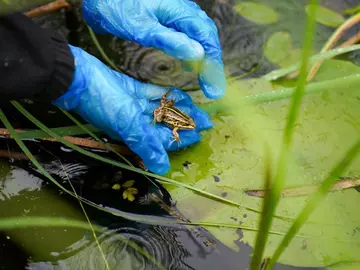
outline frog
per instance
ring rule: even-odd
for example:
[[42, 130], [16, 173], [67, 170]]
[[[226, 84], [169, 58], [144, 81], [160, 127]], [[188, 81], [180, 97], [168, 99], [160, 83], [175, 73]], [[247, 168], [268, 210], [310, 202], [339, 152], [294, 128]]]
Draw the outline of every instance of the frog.
[[152, 123], [162, 123], [171, 128], [174, 141], [171, 142], [177, 141], [178, 144], [182, 144], [181, 143], [180, 137], [178, 133], [179, 130], [192, 130], [196, 128], [196, 125], [193, 119], [188, 115], [179, 109], [175, 107], [175, 100], [167, 100], [167, 96], [169, 95], [171, 88], [168, 88], [165, 94], [161, 97], [160, 104], [153, 112], [154, 119], [153, 119]]

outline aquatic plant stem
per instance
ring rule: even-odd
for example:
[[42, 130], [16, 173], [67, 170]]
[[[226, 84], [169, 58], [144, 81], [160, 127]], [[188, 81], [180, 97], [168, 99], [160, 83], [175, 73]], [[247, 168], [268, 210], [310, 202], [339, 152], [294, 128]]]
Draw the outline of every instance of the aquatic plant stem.
[[[325, 52], [329, 50], [334, 47], [346, 30], [347, 30], [357, 23], [360, 22], [360, 13], [358, 13], [351, 17], [342, 24], [333, 34], [323, 47], [321, 51], [321, 53]], [[311, 81], [319, 69], [324, 60], [319, 60], [318, 62], [313, 65], [309, 72], [307, 79], [307, 81]], [[288, 78], [293, 78], [297, 76], [299, 72], [296, 72], [288, 76]]]
[[360, 138], [347, 152], [344, 156], [342, 160], [336, 165], [323, 182], [317, 192], [312, 195], [286, 234], [282, 241], [278, 246], [272, 257], [267, 269], [272, 269], [273, 264], [279, 259], [282, 253], [289, 244], [292, 239], [309, 217], [311, 213], [315, 210], [317, 205], [324, 199], [339, 175], [343, 174], [346, 169], [357, 155], [360, 149]]
[[115, 70], [119, 72], [121, 72], [121, 71], [115, 64], [107, 55], [100, 44], [94, 32], [91, 28], [90, 26], [86, 25], [88, 29], [90, 36], [95, 45], [99, 51], [101, 55], [108, 64], [109, 65]]
[[[345, 47], [341, 47], [342, 45], [346, 43], [345, 41], [344, 43], [337, 48], [316, 54], [310, 58], [310, 64], [314, 64], [318, 61], [323, 60], [330, 59], [339, 55], [358, 50], [360, 49], [360, 45], [354, 45]], [[299, 68], [300, 64], [296, 63], [288, 67], [275, 70], [270, 72], [263, 76], [261, 77], [269, 81], [273, 81], [285, 76], [290, 73], [295, 71]], [[355, 38], [354, 37], [349, 40], [348, 41], [352, 40]]]
[[[330, 38], [321, 51], [322, 52], [328, 51], [330, 49], [335, 46], [336, 43], [341, 37], [346, 30], [350, 28], [357, 23], [360, 22], [360, 13], [358, 13], [347, 20], [340, 26]], [[307, 81], [311, 81], [312, 79], [315, 75], [323, 62], [321, 59], [320, 61], [313, 65], [309, 72], [307, 79]]]
[[359, 42], [360, 42], [360, 32], [359, 32], [353, 36], [349, 39], [338, 46], [337, 48], [342, 48], [350, 46]]
[[273, 183], [273, 187], [269, 193], [269, 201], [264, 207], [259, 226], [259, 232], [257, 235], [254, 251], [250, 266], [252, 270], [259, 270], [261, 265], [266, 243], [268, 238], [268, 232], [271, 228], [273, 215], [279, 201], [282, 188], [283, 188], [286, 176], [287, 164], [290, 154], [290, 150], [293, 134], [294, 125], [297, 119], [301, 104], [301, 100], [305, 92], [305, 87], [307, 74], [308, 64], [312, 49], [314, 35], [316, 10], [318, 5], [318, 0], [312, 0], [309, 10], [309, 14], [306, 21], [305, 33], [305, 37], [302, 55], [299, 79], [298, 80], [296, 89], [292, 97], [292, 100], [283, 137], [283, 142], [282, 147], [277, 165], [277, 171]]

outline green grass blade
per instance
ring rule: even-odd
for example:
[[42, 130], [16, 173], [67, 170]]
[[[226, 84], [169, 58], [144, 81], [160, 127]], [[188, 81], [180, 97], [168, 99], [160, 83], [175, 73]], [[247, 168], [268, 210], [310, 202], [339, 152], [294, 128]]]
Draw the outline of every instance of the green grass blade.
[[355, 158], [360, 150], [360, 140], [358, 140], [348, 151], [340, 162], [336, 165], [323, 182], [317, 191], [317, 192], [312, 195], [286, 234], [282, 241], [278, 246], [271, 259], [268, 269], [271, 269], [271, 267], [280, 257], [282, 253], [289, 244], [292, 239], [306, 221], [310, 215], [326, 196], [332, 186], [337, 180], [339, 175], [342, 175], [346, 169]]
[[[238, 203], [221, 197], [204, 191], [199, 189], [165, 177], [148, 172], [142, 170], [107, 158], [101, 156], [81, 148], [65, 140], [55, 133], [53, 132], [43, 124], [25, 109], [21, 104], [16, 101], [11, 101], [12, 104], [28, 119], [32, 122], [39, 128], [45, 132], [50, 136], [54, 138], [65, 145], [87, 156], [111, 165], [124, 169], [128, 170], [155, 178], [161, 182], [173, 184], [178, 186], [183, 187], [198, 193], [202, 195], [221, 202], [226, 204], [238, 207], [244, 207]], [[259, 210], [248, 207], [246, 209], [259, 213]], [[290, 220], [292, 219], [285, 217], [281, 217], [285, 220]]]
[[[128, 219], [140, 222], [145, 222], [149, 223], [162, 224], [164, 225], [169, 224], [173, 224], [191, 226], [200, 226], [196, 223], [180, 222], [176, 222], [172, 221], [162, 218], [157, 219], [144, 217], [144, 215], [139, 215], [126, 213], [122, 211], [114, 211], [105, 207], [101, 207], [79, 196], [74, 194], [66, 189], [62, 186], [42, 167], [29, 150], [21, 140], [16, 132], [0, 108], [0, 119], [9, 131], [11, 135], [18, 144], [22, 150], [39, 170], [39, 171], [58, 187], [64, 192], [78, 199], [83, 202], [100, 210], [107, 212], [116, 216], [119, 216]], [[238, 227], [241, 225], [238, 225], [226, 224], [202, 223], [205, 226], [211, 226], [208, 224], [212, 224], [211, 227], [216, 226], [226, 228], [241, 228], [245, 230], [249, 227]], [[251, 231], [256, 230], [255, 228], [250, 228]], [[91, 227], [87, 224], [87, 228]]]
[[[59, 107], [59, 110], [62, 112], [72, 121], [79, 127], [88, 134], [94, 139], [107, 149], [112, 152], [114, 153], [123, 160], [130, 166], [134, 167], [133, 165], [127, 158], [122, 155], [117, 151], [110, 145], [104, 141], [102, 140], [92, 132], [86, 126], [82, 124], [74, 117], [68, 112], [64, 110]], [[144, 175], [153, 185], [159, 188], [159, 190], [161, 190], [157, 183], [155, 183], [152, 179], [145, 175]]]
[[93, 224], [91, 222], [90, 218], [89, 218], [85, 209], [71, 181], [69, 176], [60, 159], [58, 157], [58, 160], [60, 163], [63, 171], [66, 177], [68, 182], [72, 189], [77, 199], [82, 210], [89, 225], [93, 235], [93, 237], [95, 241], [98, 248], [107, 270], [110, 270], [110, 267], [105, 255], [105, 254], [101, 246], [98, 238], [95, 232]]
[[[0, 108], [0, 119], [8, 130], [21, 149], [40, 172], [46, 177], [54, 184], [60, 189], [67, 194], [76, 198], [76, 195], [70, 191], [66, 189], [61, 185], [44, 169], [21, 140], [16, 132]], [[123, 211], [110, 209], [110, 208], [100, 206], [79, 196], [78, 197], [82, 202], [87, 204], [99, 210], [104, 211], [113, 215], [140, 222], [160, 224], [167, 224], [168, 221], [172, 224], [178, 224], [176, 223], [172, 223], [165, 218], [161, 218], [159, 217], [155, 218], [148, 216], [129, 213]]]
[[[285, 181], [287, 165], [287, 160], [289, 159], [291, 142], [292, 142], [293, 128], [299, 112], [302, 98], [304, 94], [308, 67], [309, 58], [311, 54], [314, 35], [316, 10], [318, 5], [318, 0], [312, 0], [307, 21], [306, 20], [305, 39], [303, 49], [301, 65], [299, 78], [296, 90], [292, 98], [292, 102], [288, 116], [283, 138], [283, 143], [279, 159], [277, 165], [277, 170], [274, 181], [273, 186], [268, 194], [270, 195], [266, 206], [265, 204], [260, 222], [259, 229], [260, 233], [257, 236], [256, 244], [254, 250], [254, 255], [251, 261], [251, 270], [259, 270], [261, 265], [266, 243], [268, 238], [268, 232], [272, 224], [273, 215], [274, 213], [280, 198], [280, 194]], [[262, 240], [258, 238], [262, 236]]]
[[99, 51], [101, 55], [108, 64], [115, 70], [119, 72], [121, 72], [120, 70], [115, 64], [107, 55], [100, 44], [93, 30], [87, 25], [90, 35], [92, 39], [92, 40]]
[[59, 110], [63, 113], [72, 121], [81, 129], [87, 134], [88, 134], [94, 139], [98, 142], [102, 144], [102, 146], [103, 146], [110, 151], [111, 151], [116, 154], [122, 159], [129, 165], [132, 166], [132, 163], [112, 147], [108, 144], [102, 140], [95, 134], [84, 125], [82, 124], [74, 117], [68, 112], [58, 107]]

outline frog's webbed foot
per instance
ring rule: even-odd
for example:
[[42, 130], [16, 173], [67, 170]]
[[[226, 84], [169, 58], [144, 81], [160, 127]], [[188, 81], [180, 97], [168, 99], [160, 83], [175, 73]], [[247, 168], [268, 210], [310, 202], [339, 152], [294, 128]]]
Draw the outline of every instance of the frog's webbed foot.
[[178, 146], [180, 146], [181, 142], [180, 137], [178, 133], [179, 128], [174, 128], [172, 132], [174, 140], [170, 143], [174, 143], [172, 142], [176, 141], [178, 142]]

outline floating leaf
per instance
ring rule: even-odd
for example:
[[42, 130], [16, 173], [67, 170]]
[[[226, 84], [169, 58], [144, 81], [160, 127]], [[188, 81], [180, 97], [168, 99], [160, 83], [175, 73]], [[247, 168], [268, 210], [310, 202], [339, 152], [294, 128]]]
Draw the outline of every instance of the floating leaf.
[[253, 2], [240, 2], [234, 6], [235, 10], [241, 15], [248, 20], [260, 24], [272, 24], [278, 21], [279, 17], [279, 14], [272, 8], [266, 5], [261, 4]]
[[265, 50], [264, 52], [267, 59], [272, 62], [282, 67], [286, 67], [298, 62], [300, 58], [300, 49], [294, 49], [292, 43], [291, 37], [289, 33], [280, 31], [282, 32], [277, 32], [271, 35], [267, 41], [265, 46]]
[[[331, 27], [336, 27], [342, 24], [345, 20], [345, 18], [340, 14], [332, 10], [322, 6], [318, 6], [316, 16], [316, 21], [321, 24]], [[306, 5], [305, 8], [306, 13], [310, 12], [309, 11], [310, 5]]]
[[113, 185], [112, 188], [112, 189], [116, 190], [120, 190], [121, 189], [121, 185], [117, 183]]
[[135, 196], [134, 195], [138, 193], [138, 190], [135, 188], [130, 188], [126, 189], [123, 193], [123, 199], [128, 199], [129, 201], [133, 201], [135, 200]]
[[[279, 154], [281, 140], [290, 101], [284, 100], [253, 106], [241, 105], [240, 100], [243, 95], [278, 92], [282, 93], [282, 89], [277, 90], [271, 83], [263, 79], [249, 79], [229, 84], [224, 98], [213, 103], [211, 116], [215, 127], [202, 133], [202, 141], [190, 148], [186, 149], [182, 155], [171, 154], [172, 169], [169, 174], [172, 178], [197, 188], [206, 187], [206, 191], [257, 208], [261, 206], [262, 199], [248, 196], [244, 191], [251, 189], [262, 189], [264, 172], [263, 147], [266, 143], [270, 146], [272, 172], [276, 167], [274, 162]], [[300, 118], [295, 127], [294, 142], [289, 162], [285, 188], [321, 183], [327, 174], [356, 140], [360, 133], [360, 122], [357, 117], [360, 115], [359, 98], [360, 75], [354, 75], [354, 82], [343, 84], [335, 84], [333, 78], [340, 82], [349, 76], [338, 77], [338, 69], [348, 70], [348, 74], [360, 74], [360, 68], [351, 63], [337, 60], [327, 60], [317, 74], [318, 83], [309, 83], [308, 88], [318, 84], [322, 91], [306, 96], [302, 103]], [[355, 214], [360, 203], [359, 193], [354, 188], [329, 194], [323, 203], [312, 214], [308, 223], [300, 229], [299, 234], [313, 236], [305, 239], [298, 238], [293, 240], [280, 258], [279, 263], [301, 266], [323, 266], [345, 260], [357, 260], [360, 253], [360, 232], [355, 231], [360, 223], [360, 216]], [[244, 209], [235, 209], [200, 196], [181, 188], [170, 185], [165, 185], [177, 203], [177, 207], [193, 222], [205, 220], [212, 222], [242, 222], [242, 225], [256, 227], [260, 219], [260, 215]], [[235, 231], [216, 228], [207, 228], [211, 233], [225, 244], [238, 251], [237, 240], [254, 247], [257, 232], [243, 231], [241, 239]], [[278, 215], [296, 217], [306, 203], [308, 196], [281, 198], [277, 211]], [[264, 256], [271, 256], [283, 238], [272, 234], [268, 240]], [[357, 158], [345, 174], [338, 177], [360, 177], [360, 158]], [[275, 220], [270, 230], [286, 233], [291, 224], [282, 220]], [[187, 160], [191, 160], [192, 166], [185, 168], [182, 164]]]

